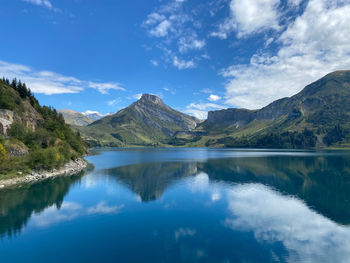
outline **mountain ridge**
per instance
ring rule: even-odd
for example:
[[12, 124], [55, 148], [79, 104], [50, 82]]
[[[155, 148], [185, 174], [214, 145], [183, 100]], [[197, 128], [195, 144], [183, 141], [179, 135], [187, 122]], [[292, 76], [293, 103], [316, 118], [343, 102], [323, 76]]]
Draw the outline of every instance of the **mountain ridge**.
[[[200, 121], [194, 117], [185, 114], [175, 110], [165, 104], [160, 97], [150, 94], [143, 94], [140, 99], [113, 115], [105, 117], [85, 127], [79, 128], [91, 143], [95, 142], [100, 145], [102, 140], [102, 145], [117, 146], [131, 146], [129, 145], [145, 146], [164, 145], [177, 132], [194, 130]], [[98, 141], [94, 139], [97, 137]]]
[[82, 113], [69, 109], [61, 109], [56, 112], [58, 112], [62, 114], [66, 123], [70, 125], [82, 126], [86, 126], [90, 124], [95, 121], [92, 119], [91, 119]]
[[350, 147], [350, 70], [344, 70], [330, 73], [310, 84], [293, 96], [279, 99], [260, 109], [254, 110], [232, 108], [209, 112], [206, 120], [202, 121], [175, 110], [164, 103], [161, 98], [150, 94], [145, 94], [137, 101], [115, 114], [101, 119], [87, 126], [79, 128], [86, 140], [95, 146], [115, 146], [119, 147], [132, 146], [166, 146], [199, 147], [207, 146], [214, 147], [248, 147], [303, 148]]

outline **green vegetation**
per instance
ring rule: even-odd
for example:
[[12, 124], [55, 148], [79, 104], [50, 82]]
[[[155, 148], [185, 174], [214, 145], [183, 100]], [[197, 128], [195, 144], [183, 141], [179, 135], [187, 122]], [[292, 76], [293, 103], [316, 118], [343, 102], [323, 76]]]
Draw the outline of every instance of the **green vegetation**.
[[215, 140], [208, 140], [205, 146], [210, 146], [214, 145], [221, 144], [227, 147], [233, 147], [238, 148], [242, 147], [255, 148], [279, 148], [298, 149], [313, 148], [316, 146], [317, 138], [312, 131], [306, 129], [302, 132], [284, 132], [280, 133], [278, 132], [255, 136], [251, 138], [247, 137], [233, 138], [235, 137], [226, 137]]
[[285, 98], [275, 101], [260, 110], [230, 109], [210, 112], [207, 120], [201, 123], [184, 114], [176, 111], [167, 106], [157, 97], [150, 95], [146, 95], [138, 101], [114, 115], [104, 118], [85, 127], [76, 127], [82, 134], [84, 139], [91, 146], [112, 146], [117, 147], [140, 146], [167, 147], [243, 147], [266, 148], [290, 148], [294, 149], [309, 148], [320, 148], [331, 147], [342, 148], [350, 146], [350, 71], [338, 71], [329, 74], [304, 88], [301, 92], [289, 98]]
[[[350, 146], [350, 71], [338, 71], [329, 74], [317, 81], [307, 86], [299, 93], [291, 97], [278, 100], [259, 110], [254, 111], [230, 109], [211, 113], [212, 119], [206, 121], [199, 126], [196, 130], [203, 130], [205, 133], [201, 141], [205, 141], [206, 146], [246, 147], [269, 148], [318, 148], [331, 147], [342, 148]], [[196, 145], [198, 142], [187, 142], [188, 146]]]
[[0, 163], [0, 178], [7, 178], [34, 170], [38, 170], [43, 169], [47, 170], [60, 167], [65, 163], [81, 156], [86, 152], [86, 147], [78, 132], [73, 131], [70, 126], [65, 123], [62, 115], [57, 113], [55, 109], [45, 106], [41, 106], [24, 83], [14, 80], [10, 83], [6, 78], [0, 81], [0, 109], [10, 110], [14, 112], [13, 121], [5, 137], [1, 136], [0, 145], [0, 157], [2, 160]]
[[178, 132], [184, 131], [188, 131], [195, 128], [196, 123], [200, 121], [195, 118], [174, 110], [163, 103], [160, 98], [153, 95], [144, 94], [141, 99], [114, 115], [108, 116], [85, 127], [76, 127], [82, 134], [86, 142], [91, 146], [123, 147], [134, 146], [163, 147], [168, 145], [168, 141]]

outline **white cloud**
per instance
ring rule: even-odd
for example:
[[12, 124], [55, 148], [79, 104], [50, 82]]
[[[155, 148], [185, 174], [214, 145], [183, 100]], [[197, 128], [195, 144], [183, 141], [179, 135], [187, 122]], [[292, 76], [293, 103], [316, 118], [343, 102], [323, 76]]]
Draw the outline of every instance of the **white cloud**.
[[196, 66], [195, 62], [192, 60], [187, 61], [179, 58], [176, 56], [174, 56], [173, 59], [173, 65], [179, 69], [181, 70], [186, 69], [195, 68]]
[[171, 89], [167, 87], [166, 87], [162, 89], [168, 92], [173, 95], [177, 94], [176, 93], [176, 90], [175, 89]]
[[183, 111], [183, 112], [190, 115], [195, 117], [201, 120], [205, 120], [207, 118], [208, 112], [204, 110], [200, 110], [191, 108], [189, 108]]
[[48, 0], [22, 0], [22, 1], [30, 3], [35, 5], [44, 7], [49, 9], [52, 10], [54, 9], [52, 3]]
[[220, 100], [222, 98], [220, 96], [213, 94], [211, 94], [208, 98], [209, 101], [215, 102]]
[[303, 0], [288, 0], [288, 4], [294, 6], [299, 6]]
[[104, 94], [108, 93], [108, 90], [119, 90], [124, 91], [125, 89], [121, 87], [120, 83], [108, 83], [88, 81], [81, 80], [74, 77], [69, 76], [65, 76], [54, 72], [46, 71], [38, 71], [30, 67], [23, 65], [5, 62], [0, 60], [0, 75], [10, 79], [15, 78], [19, 79], [27, 84], [32, 91], [36, 93], [40, 93], [48, 95], [70, 93], [78, 93], [84, 90], [86, 87], [90, 88], [95, 89]]
[[346, 226], [342, 226], [337, 224], [307, 207], [303, 202], [295, 198], [284, 196], [265, 186], [256, 184], [248, 184], [244, 185], [237, 185], [230, 190], [227, 196], [229, 206], [228, 209], [231, 213], [225, 221], [226, 226], [230, 227], [235, 231], [243, 231], [252, 232], [257, 241], [264, 244], [281, 244], [287, 252], [285, 257], [286, 262], [298, 262], [301, 260], [307, 262], [347, 262], [350, 254], [350, 228]]
[[236, 31], [238, 37], [243, 37], [250, 34], [262, 31], [268, 29], [279, 29], [279, 18], [278, 7], [280, 3], [280, 0], [247, 0], [243, 1], [239, 0], [231, 0], [230, 5], [230, 17], [226, 19], [223, 23], [219, 25], [218, 30], [211, 33], [212, 36], [217, 37], [223, 39], [227, 38], [231, 32]]
[[88, 215], [99, 214], [111, 214], [119, 212], [123, 209], [124, 205], [116, 206], [108, 206], [104, 201], [100, 201], [96, 206], [90, 207], [87, 209], [87, 213]]
[[226, 86], [226, 103], [233, 106], [253, 109], [261, 107], [279, 98], [293, 95], [301, 90], [303, 87], [330, 72], [337, 70], [350, 68], [350, 15], [350, 1], [324, 0], [310, 0], [303, 14], [290, 24], [276, 41], [281, 45], [276, 55], [265, 54], [255, 55], [251, 58], [250, 64], [246, 65], [235, 65], [228, 68], [221, 73], [226, 77], [230, 80]]
[[97, 111], [87, 110], [81, 113], [84, 115], [88, 115], [95, 114], [102, 116], [104, 116], [104, 115]]
[[191, 179], [188, 183], [188, 186], [192, 192], [203, 192], [208, 190], [209, 186], [209, 178], [208, 174], [207, 174], [203, 172], [199, 173], [193, 177]]
[[151, 60], [150, 62], [153, 66], [158, 67], [159, 65], [158, 61], [154, 60]]
[[[193, 18], [194, 12], [185, 12], [183, 6], [186, 2], [183, 0], [172, 0], [167, 3], [160, 6], [153, 11], [142, 24], [150, 36], [158, 38], [160, 39], [155, 47], [159, 49], [163, 52], [163, 60], [181, 70], [193, 68], [196, 66], [194, 61], [198, 60], [207, 59], [198, 53], [202, 51], [206, 45], [206, 41], [199, 38], [196, 31], [201, 26], [200, 22]], [[178, 52], [182, 54], [191, 52], [189, 51], [196, 52], [191, 58], [186, 60], [182, 58], [179, 58]]]
[[189, 108], [193, 108], [201, 110], [205, 110], [210, 108], [211, 109], [222, 109], [226, 107], [224, 106], [212, 103], [191, 103], [191, 104], [186, 107]]
[[137, 99], [137, 100], [141, 99], [142, 95], [142, 93], [139, 93], [132, 96], [133, 99]]
[[220, 105], [213, 103], [192, 103], [188, 105], [184, 111], [186, 113], [196, 117], [197, 118], [202, 120], [207, 118], [208, 112], [209, 111], [214, 110], [218, 110], [227, 108], [226, 106]]
[[108, 90], [118, 90], [125, 91], [125, 90], [121, 85], [120, 83], [103, 83], [91, 82], [91, 80], [88, 84], [89, 87], [95, 89], [97, 89], [100, 93], [104, 94], [108, 94]]
[[81, 205], [73, 202], [64, 202], [60, 208], [59, 210], [56, 206], [52, 206], [43, 211], [42, 213], [38, 214], [34, 214], [31, 219], [31, 223], [32, 222], [37, 226], [41, 227], [45, 227], [53, 224], [62, 222], [66, 221], [70, 221], [78, 217], [82, 208]]
[[118, 98], [113, 100], [107, 101], [107, 105], [112, 106], [113, 106], [119, 103], [120, 101], [121, 103], [121, 99]]
[[31, 221], [35, 225], [39, 227], [45, 227], [54, 224], [60, 223], [66, 221], [70, 221], [82, 216], [100, 214], [112, 214], [119, 213], [124, 207], [124, 205], [114, 206], [108, 206], [104, 201], [100, 201], [96, 206], [88, 207], [90, 208], [85, 208], [79, 204], [74, 202], [64, 202], [60, 208], [56, 207], [57, 206], [52, 206], [46, 209], [42, 212], [38, 214], [34, 214], [31, 219]]
[[203, 49], [206, 44], [205, 40], [200, 40], [194, 35], [190, 36], [182, 37], [178, 40], [179, 51], [182, 53], [185, 53], [189, 51], [190, 50], [199, 50]]
[[209, 94], [209, 93], [213, 93], [213, 90], [212, 89], [204, 88], [206, 89], [202, 89], [201, 92]]
[[171, 22], [170, 22], [166, 19], [161, 22], [154, 28], [152, 28], [149, 32], [152, 36], [159, 37], [163, 37], [167, 35], [168, 35], [168, 30], [169, 30], [171, 26]]
[[220, 192], [218, 191], [214, 192], [211, 194], [211, 199], [213, 203], [219, 201], [222, 197]]

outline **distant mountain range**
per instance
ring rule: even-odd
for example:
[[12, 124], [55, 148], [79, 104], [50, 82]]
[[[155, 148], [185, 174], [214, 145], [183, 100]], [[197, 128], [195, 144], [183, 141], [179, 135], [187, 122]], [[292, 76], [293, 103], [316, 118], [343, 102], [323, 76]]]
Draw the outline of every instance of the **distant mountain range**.
[[96, 111], [91, 111], [87, 110], [87, 111], [81, 113], [85, 116], [94, 121], [98, 120], [109, 115], [111, 115], [114, 113], [112, 112], [105, 115], [102, 114]]
[[307, 86], [299, 93], [291, 97], [278, 100], [259, 110], [237, 109], [230, 109], [208, 112], [208, 118], [204, 122], [175, 110], [166, 105], [161, 99], [153, 95], [145, 94], [135, 103], [113, 115], [105, 117], [79, 129], [87, 142], [91, 145], [96, 146], [183, 146], [248, 147], [297, 148], [320, 147], [347, 147], [350, 143], [350, 71], [336, 71]]
[[75, 126], [86, 126], [94, 122], [95, 121], [107, 116], [108, 116], [114, 113], [109, 113], [105, 115], [103, 115], [100, 113], [96, 111], [92, 111], [78, 112], [73, 110], [67, 109], [62, 109], [57, 111], [62, 114], [64, 118], [66, 123]]
[[94, 120], [79, 112], [67, 109], [58, 110], [58, 112], [62, 114], [66, 123], [71, 125], [82, 126], [86, 126], [92, 123]]

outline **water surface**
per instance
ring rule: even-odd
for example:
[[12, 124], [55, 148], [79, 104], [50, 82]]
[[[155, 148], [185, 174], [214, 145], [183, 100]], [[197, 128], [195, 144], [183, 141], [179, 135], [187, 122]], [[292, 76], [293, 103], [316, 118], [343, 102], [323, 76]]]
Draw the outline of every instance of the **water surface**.
[[114, 150], [100, 149], [96, 155], [87, 158], [96, 168], [92, 171], [69, 177], [61, 177], [21, 188], [0, 191], [0, 248], [1, 262], [350, 262], [350, 156], [348, 152], [331, 152], [209, 149], [128, 149]]

